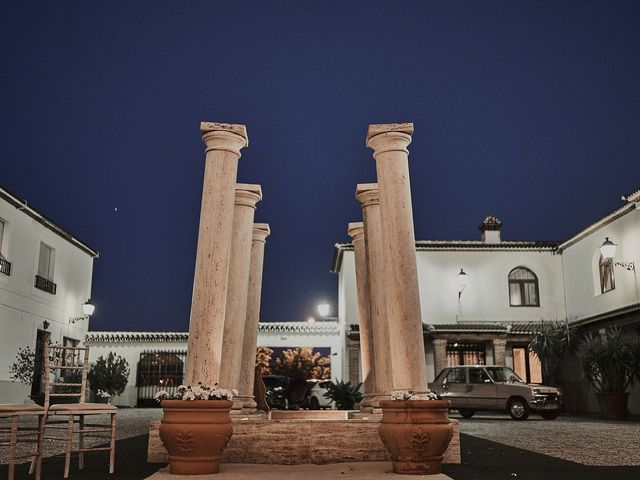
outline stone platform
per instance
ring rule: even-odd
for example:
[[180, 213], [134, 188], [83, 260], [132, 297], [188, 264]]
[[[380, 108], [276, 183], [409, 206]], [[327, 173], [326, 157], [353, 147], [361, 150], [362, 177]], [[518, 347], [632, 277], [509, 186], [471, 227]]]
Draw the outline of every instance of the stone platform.
[[[402, 475], [393, 473], [391, 462], [361, 462], [359, 463], [346, 463], [323, 465], [271, 465], [267, 466], [251, 464], [221, 464], [220, 473], [212, 475], [186, 476], [181, 475], [179, 480], [284, 480], [288, 479], [323, 480], [333, 479], [356, 480], [399, 480], [403, 479], [412, 480], [453, 480], [445, 474], [431, 475]], [[149, 480], [175, 480], [178, 476], [171, 475], [167, 466], [146, 479]]]
[[[389, 457], [378, 433], [381, 416], [355, 414], [360, 418], [344, 419], [323, 419], [321, 414], [334, 414], [328, 412], [281, 412], [286, 419], [270, 419], [259, 416], [232, 416], [234, 434], [223, 454], [222, 463], [245, 464], [298, 465], [303, 464], [324, 464], [350, 462], [388, 462]], [[149, 435], [148, 462], [155, 463], [168, 463], [168, 456], [160, 440], [158, 430], [159, 422], [151, 422]], [[452, 420], [454, 427], [453, 437], [444, 457], [444, 463], [461, 464], [458, 424], [457, 420]], [[335, 414], [344, 414], [336, 410]]]

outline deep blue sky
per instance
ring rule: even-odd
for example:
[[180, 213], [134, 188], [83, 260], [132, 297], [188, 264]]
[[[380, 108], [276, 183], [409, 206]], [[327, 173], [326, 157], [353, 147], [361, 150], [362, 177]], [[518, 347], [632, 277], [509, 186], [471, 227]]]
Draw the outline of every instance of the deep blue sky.
[[564, 239], [620, 204], [619, 196], [640, 186], [640, 1], [427, 1], [303, 2], [181, 2], [4, 2], [0, 11], [0, 183], [102, 253], [95, 263], [93, 299], [97, 307], [91, 329], [186, 330], [188, 325], [204, 159], [198, 127], [201, 120], [246, 123], [251, 143], [240, 160], [238, 181], [262, 184], [264, 195], [255, 219], [272, 225], [265, 260], [262, 320], [303, 320], [323, 297], [337, 303], [337, 277], [329, 273], [334, 243], [348, 241], [347, 223], [362, 216], [354, 195], [356, 183], [375, 181], [375, 164], [363, 141], [368, 123], [414, 121], [415, 131], [410, 157], [416, 236], [420, 239], [477, 239], [477, 224], [490, 212], [504, 220], [503, 239]]

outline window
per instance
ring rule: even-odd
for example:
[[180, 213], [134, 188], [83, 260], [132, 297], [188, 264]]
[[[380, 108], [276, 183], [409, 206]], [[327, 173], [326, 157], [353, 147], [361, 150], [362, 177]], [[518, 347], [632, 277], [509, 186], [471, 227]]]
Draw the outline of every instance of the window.
[[445, 379], [443, 383], [466, 383], [466, 379], [465, 370], [461, 368], [455, 368], [450, 370]]
[[600, 281], [601, 293], [605, 293], [615, 289], [615, 283], [614, 270], [613, 259], [609, 258], [604, 258], [601, 254], [599, 262], [599, 269]]
[[448, 343], [446, 349], [448, 366], [465, 365], [485, 365], [485, 353], [486, 349], [484, 343], [456, 343]]
[[469, 383], [477, 384], [492, 383], [487, 373], [483, 369], [479, 368], [470, 368], [469, 371]]
[[56, 294], [57, 286], [53, 281], [55, 262], [55, 250], [41, 242], [40, 248], [37, 271], [35, 278], [35, 282], [34, 287], [52, 294]]
[[538, 281], [537, 276], [529, 269], [522, 267], [516, 267], [508, 275], [510, 306], [540, 306], [539, 296]]
[[0, 219], [0, 273], [7, 275], [11, 275], [11, 264], [6, 258], [5, 233], [7, 229], [6, 226], [6, 222]]
[[46, 280], [53, 281], [53, 275], [55, 254], [55, 250], [41, 242], [40, 247], [39, 259], [37, 275], [41, 277]]

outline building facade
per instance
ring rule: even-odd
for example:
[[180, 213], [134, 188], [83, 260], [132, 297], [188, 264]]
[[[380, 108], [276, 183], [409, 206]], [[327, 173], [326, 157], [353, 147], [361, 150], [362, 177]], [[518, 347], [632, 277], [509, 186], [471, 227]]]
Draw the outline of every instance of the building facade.
[[47, 340], [61, 344], [74, 345], [82, 341], [88, 329], [88, 319], [83, 315], [82, 306], [91, 296], [93, 261], [99, 253], [88, 246], [29, 206], [26, 202], [0, 187], [0, 403], [21, 403], [30, 395], [32, 387], [39, 389], [39, 385], [27, 386], [10, 380], [9, 366], [15, 361], [19, 348], [28, 347], [35, 350]]
[[[576, 328], [577, 336], [612, 325], [622, 326], [628, 336], [638, 336], [640, 332], [640, 296], [636, 265], [640, 265], [640, 190], [622, 197], [623, 205], [563, 243], [531, 241], [514, 242], [501, 240], [501, 221], [490, 215], [479, 225], [482, 239], [465, 241], [417, 241], [416, 246], [424, 341], [429, 382], [444, 366], [458, 364], [496, 364], [510, 366], [525, 380], [535, 383], [543, 381], [540, 363], [527, 347], [537, 322], [566, 320]], [[339, 315], [344, 324], [350, 326], [348, 349], [359, 349], [358, 318], [354, 252], [352, 244], [336, 244], [332, 269], [339, 277]], [[573, 350], [562, 369], [561, 380], [570, 409], [577, 411], [598, 411], [596, 396], [582, 378], [576, 354]], [[600, 248], [607, 238], [617, 246], [615, 259], [603, 258]], [[630, 396], [630, 411], [640, 414], [640, 393], [637, 387]], [[349, 352], [349, 358], [356, 359], [359, 355]]]
[[[93, 362], [101, 356], [106, 357], [110, 351], [126, 359], [130, 367], [129, 381], [125, 390], [122, 394], [112, 399], [112, 403], [122, 406], [155, 406], [153, 396], [158, 390], [177, 386], [184, 383], [188, 332], [88, 332], [85, 342], [90, 348], [90, 361]], [[345, 327], [335, 320], [310, 322], [267, 322], [259, 324], [257, 347], [269, 347], [273, 349], [311, 347], [327, 352], [331, 359], [331, 375], [333, 380], [340, 380], [347, 377], [347, 365], [344, 360], [345, 346]]]

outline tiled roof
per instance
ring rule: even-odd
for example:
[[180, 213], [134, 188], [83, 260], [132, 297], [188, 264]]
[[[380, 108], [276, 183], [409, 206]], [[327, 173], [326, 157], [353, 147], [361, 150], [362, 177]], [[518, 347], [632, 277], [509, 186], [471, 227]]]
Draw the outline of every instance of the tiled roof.
[[590, 316], [572, 320], [570, 321], [570, 325], [583, 325], [606, 319], [640, 311], [640, 301], [632, 304], [611, 310]]
[[470, 332], [489, 333], [522, 334], [533, 333], [536, 324], [530, 323], [523, 323], [515, 322], [513, 323], [477, 323], [441, 324], [423, 325], [428, 331], [437, 332]]
[[149, 342], [186, 342], [188, 339], [188, 332], [130, 332], [122, 331], [118, 332], [98, 331], [89, 331], [85, 336], [85, 342], [90, 343], [99, 343], [103, 342], [116, 343]]

